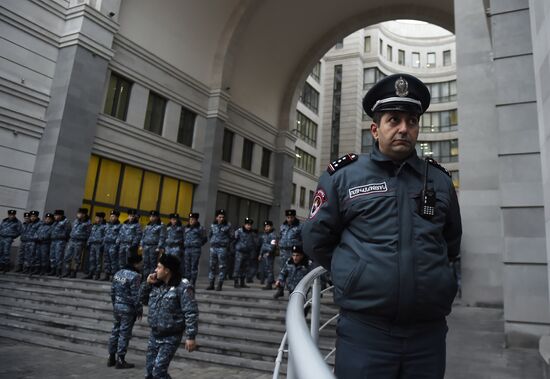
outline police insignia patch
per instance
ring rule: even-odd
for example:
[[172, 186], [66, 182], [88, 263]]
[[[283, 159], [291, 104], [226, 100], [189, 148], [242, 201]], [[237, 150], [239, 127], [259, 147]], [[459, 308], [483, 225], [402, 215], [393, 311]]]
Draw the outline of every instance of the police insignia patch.
[[402, 77], [401, 77], [395, 81], [395, 85], [396, 95], [400, 97], [404, 97], [408, 95], [408, 82]]
[[309, 219], [313, 218], [318, 212], [320, 208], [324, 203], [328, 201], [325, 191], [322, 189], [318, 189], [315, 194], [313, 201], [313, 204], [311, 209]]

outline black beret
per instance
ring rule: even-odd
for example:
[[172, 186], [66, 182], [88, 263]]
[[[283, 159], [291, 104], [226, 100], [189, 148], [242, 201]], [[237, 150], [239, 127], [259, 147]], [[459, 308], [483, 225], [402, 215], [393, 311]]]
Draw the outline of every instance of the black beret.
[[156, 210], [151, 210], [149, 213], [150, 216], [157, 216], [157, 217], [161, 214]]
[[28, 212], [24, 212], [24, 218], [26, 218], [30, 217], [30, 213]]
[[86, 208], [79, 208], [77, 213], [88, 214], [88, 209]]
[[120, 216], [120, 211], [116, 210], [111, 210], [110, 213], [110, 215], [113, 215]]
[[198, 219], [199, 217], [199, 213], [193, 212], [189, 214], [189, 218], [193, 218]]
[[137, 216], [137, 210], [133, 209], [128, 209], [127, 212], [128, 215], [132, 215]]
[[225, 210], [223, 209], [218, 209], [217, 211], [216, 209], [215, 216], [221, 215], [225, 215]]
[[179, 219], [179, 214], [177, 213], [171, 213], [170, 215], [169, 213], [169, 218], [172, 219]]
[[45, 218], [53, 218], [54, 216], [54, 214], [50, 213], [46, 213], [45, 216]]
[[244, 221], [244, 224], [253, 224], [254, 221], [250, 218], [248, 217], [246, 217]]
[[304, 253], [301, 245], [293, 245], [292, 248], [292, 252], [295, 253], [302, 253], [302, 254]]
[[177, 256], [170, 254], [162, 254], [159, 259], [159, 263], [160, 263], [165, 267], [169, 269], [172, 273], [180, 273], [180, 260]]
[[11, 209], [7, 211], [7, 214], [10, 215], [16, 215], [17, 211], [16, 213], [16, 210]]
[[32, 216], [37, 216], [37, 217], [39, 216], [39, 212], [35, 210], [33, 210], [29, 212], [29, 215]]
[[56, 209], [54, 212], [54, 215], [57, 215], [64, 216], [64, 210], [60, 209]]
[[416, 113], [420, 115], [424, 113], [429, 106], [431, 96], [429, 90], [423, 82], [414, 76], [407, 74], [395, 74], [386, 77], [375, 84], [367, 93], [364, 97], [362, 104], [365, 112], [372, 118], [375, 112], [382, 111], [400, 111]]
[[268, 225], [273, 226], [273, 222], [270, 220], [265, 220], [264, 222], [264, 226]]
[[296, 216], [296, 210], [294, 209], [288, 209], [285, 211], [285, 215], [288, 216]]
[[94, 214], [98, 217], [103, 218], [105, 217], [105, 212], [96, 212], [96, 214]]

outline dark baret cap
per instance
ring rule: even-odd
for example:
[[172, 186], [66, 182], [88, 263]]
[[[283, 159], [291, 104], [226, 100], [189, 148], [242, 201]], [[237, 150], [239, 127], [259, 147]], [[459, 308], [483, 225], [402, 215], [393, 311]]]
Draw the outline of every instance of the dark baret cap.
[[177, 256], [170, 254], [162, 254], [159, 259], [159, 263], [160, 263], [167, 268], [173, 273], [180, 273], [180, 260]]
[[373, 117], [374, 112], [383, 111], [398, 111], [411, 112], [420, 115], [424, 113], [430, 104], [431, 95], [425, 84], [417, 78], [408, 74], [395, 74], [386, 77], [379, 81], [368, 91], [363, 99], [362, 105], [368, 116]]
[[169, 213], [169, 218], [172, 219], [179, 219], [179, 214], [177, 213], [171, 213], [170, 215]]
[[79, 208], [77, 213], [88, 214], [88, 209], [86, 208]]
[[301, 245], [293, 245], [292, 248], [292, 252], [295, 253], [302, 253], [302, 254], [304, 253], [303, 249]]
[[189, 218], [193, 218], [198, 219], [199, 217], [199, 213], [193, 212], [192, 211], [189, 215]]
[[57, 215], [64, 216], [64, 210], [60, 209], [56, 209], [54, 212], [54, 215]]
[[296, 210], [294, 209], [289, 209], [285, 210], [285, 216], [296, 216]]
[[133, 209], [128, 209], [127, 212], [128, 216], [129, 215], [137, 216], [137, 210]]
[[28, 212], [24, 212], [24, 218], [26, 218], [30, 217], [30, 213]]
[[264, 222], [264, 226], [271, 225], [269, 226], [273, 226], [273, 222], [270, 220], [265, 220]]
[[248, 217], [246, 217], [244, 221], [244, 224], [253, 224], [254, 221], [250, 218]]
[[152, 210], [149, 212], [150, 216], [157, 216], [157, 217], [161, 214], [156, 210]]
[[225, 210], [223, 209], [218, 209], [217, 211], [216, 209], [215, 216], [221, 215], [225, 215]]
[[53, 218], [54, 216], [54, 214], [50, 213], [46, 213], [45, 216], [45, 218]]
[[101, 218], [105, 218], [105, 213], [103, 212], [96, 212], [95, 216], [96, 214], [96, 216]]
[[120, 216], [120, 211], [116, 210], [111, 210], [110, 213], [110, 215], [113, 215]]
[[17, 211], [16, 213], [16, 210], [11, 209], [7, 211], [7, 214], [10, 215], [16, 215]]
[[37, 216], [37, 217], [39, 216], [39, 212], [35, 210], [33, 210], [29, 212], [29, 215], [32, 216]]

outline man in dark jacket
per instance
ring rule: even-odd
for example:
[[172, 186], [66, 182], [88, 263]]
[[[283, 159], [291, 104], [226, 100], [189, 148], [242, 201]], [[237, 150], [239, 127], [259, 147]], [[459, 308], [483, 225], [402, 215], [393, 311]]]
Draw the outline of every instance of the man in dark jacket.
[[283, 223], [280, 228], [279, 250], [280, 256], [280, 269], [284, 266], [292, 254], [292, 246], [302, 245], [302, 225], [296, 217], [296, 209], [286, 209], [285, 214], [286, 219]]
[[247, 217], [245, 218], [243, 226], [235, 231], [235, 236], [234, 234], [236, 256], [233, 276], [234, 280], [234, 288], [249, 288], [245, 282], [249, 267], [251, 256], [257, 249], [257, 234], [252, 228], [253, 220]]
[[155, 272], [149, 275], [146, 282], [142, 288], [142, 302], [149, 305], [148, 320], [151, 331], [148, 343], [146, 358], [146, 379], [169, 379], [168, 366], [181, 342], [184, 332], [186, 336], [185, 347], [188, 352], [194, 351], [196, 347], [195, 338], [198, 332], [198, 310], [193, 287], [187, 279], [182, 279], [180, 271], [180, 260], [174, 255], [162, 254], [159, 259]]
[[198, 276], [198, 269], [202, 246], [207, 242], [206, 231], [199, 221], [199, 213], [191, 212], [189, 215], [189, 221], [184, 230], [184, 261], [182, 265], [184, 269], [182, 272], [185, 278], [191, 281], [194, 287]]
[[371, 133], [375, 140], [374, 151], [367, 155], [349, 154], [331, 163], [320, 179], [309, 218], [303, 229], [305, 253], [331, 271], [334, 287], [334, 300], [341, 308], [337, 331], [335, 373], [338, 378], [355, 379], [425, 378], [443, 379], [445, 370], [446, 322], [456, 291], [456, 284], [448, 263], [459, 255], [462, 228], [457, 196], [450, 177], [435, 161], [418, 159], [415, 146], [419, 131], [419, 117], [429, 107], [430, 93], [421, 81], [411, 75], [397, 74], [384, 78], [369, 90], [363, 101], [364, 110], [372, 118]]
[[91, 279], [100, 280], [102, 251], [103, 242], [107, 228], [107, 224], [105, 220], [105, 212], [96, 212], [94, 223], [92, 226], [91, 232], [87, 242], [89, 253], [89, 271], [85, 279]]
[[18, 237], [21, 233], [22, 229], [22, 223], [17, 219], [16, 214], [16, 210], [8, 210], [8, 216], [4, 219], [2, 221], [0, 225], [0, 271], [6, 272], [9, 271], [10, 265], [10, 259], [11, 247], [14, 239]]
[[304, 253], [302, 247], [298, 245], [292, 246], [292, 255], [281, 269], [281, 270], [276, 283], [277, 291], [273, 296], [275, 299], [284, 296], [284, 288], [286, 288], [289, 295], [292, 293], [298, 284], [312, 269], [312, 263]]

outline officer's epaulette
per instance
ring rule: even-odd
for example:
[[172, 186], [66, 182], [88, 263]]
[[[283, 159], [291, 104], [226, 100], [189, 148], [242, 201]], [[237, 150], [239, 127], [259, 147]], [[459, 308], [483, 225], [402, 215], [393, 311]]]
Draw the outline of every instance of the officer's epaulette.
[[327, 168], [327, 172], [331, 175], [333, 174], [340, 169], [352, 163], [353, 162], [357, 161], [358, 157], [358, 155], [353, 153], [349, 153], [335, 160], [329, 164]]
[[447, 174], [450, 177], [452, 177], [451, 173], [445, 168], [432, 158], [430, 157], [426, 157], [425, 160], [435, 167]]

